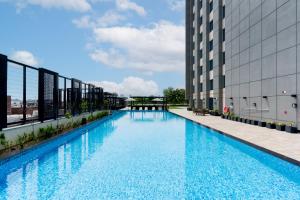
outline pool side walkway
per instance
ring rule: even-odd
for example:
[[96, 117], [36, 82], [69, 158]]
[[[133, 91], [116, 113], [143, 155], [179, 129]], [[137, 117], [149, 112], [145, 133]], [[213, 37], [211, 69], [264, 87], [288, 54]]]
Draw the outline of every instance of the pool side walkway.
[[242, 123], [224, 119], [220, 117], [212, 116], [197, 116], [190, 111], [187, 111], [186, 108], [181, 108], [179, 109], [169, 109], [170, 112], [191, 120], [195, 122], [211, 128], [221, 132], [224, 134], [242, 141], [273, 154], [284, 159], [294, 163], [300, 166], [300, 134], [292, 134], [288, 133], [261, 127]]

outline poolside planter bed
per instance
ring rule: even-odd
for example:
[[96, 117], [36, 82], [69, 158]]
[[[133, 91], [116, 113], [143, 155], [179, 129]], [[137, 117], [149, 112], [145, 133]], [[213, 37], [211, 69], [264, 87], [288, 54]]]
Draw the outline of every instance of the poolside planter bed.
[[266, 127], [266, 122], [263, 122], [259, 121], [258, 124], [258, 126], [262, 127]]
[[298, 133], [298, 131], [296, 127], [290, 126], [286, 126], [285, 129], [286, 132], [291, 133]]
[[251, 120], [251, 124], [254, 125], [258, 126], [256, 125], [258, 125], [258, 121], [256, 120]]

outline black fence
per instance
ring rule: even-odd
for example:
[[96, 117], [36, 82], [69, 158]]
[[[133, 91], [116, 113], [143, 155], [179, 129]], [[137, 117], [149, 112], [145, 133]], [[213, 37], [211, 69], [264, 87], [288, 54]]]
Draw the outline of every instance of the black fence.
[[91, 84], [85, 83], [79, 80], [62, 76], [55, 72], [42, 68], [37, 68], [8, 59], [7, 56], [0, 54], [0, 130], [9, 127], [38, 121], [42, 122], [46, 120], [56, 119], [69, 113], [74, 116], [82, 113], [105, 109], [119, 109], [125, 107], [125, 100], [115, 95], [104, 95], [103, 88], [97, 87]]

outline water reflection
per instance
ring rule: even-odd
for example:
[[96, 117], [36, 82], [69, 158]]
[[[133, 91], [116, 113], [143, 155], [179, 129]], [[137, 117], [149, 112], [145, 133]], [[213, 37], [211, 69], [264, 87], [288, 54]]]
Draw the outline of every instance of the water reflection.
[[168, 121], [175, 118], [175, 116], [170, 114], [165, 111], [131, 111], [129, 114], [131, 120], [135, 122], [141, 122], [145, 123], [146, 122], [163, 121]]
[[[116, 126], [114, 122], [123, 116], [121, 113], [111, 120], [108, 120], [102, 123], [97, 127], [91, 130], [87, 130], [86, 132], [75, 139], [48, 152], [39, 157], [34, 160], [27, 162], [12, 172], [7, 173], [1, 170], [0, 175], [0, 199], [50, 199], [54, 192], [72, 176], [76, 175], [85, 162], [93, 156], [102, 145], [105, 138], [114, 133]], [[12, 160], [6, 164], [10, 166], [19, 164], [17, 163], [18, 162]]]

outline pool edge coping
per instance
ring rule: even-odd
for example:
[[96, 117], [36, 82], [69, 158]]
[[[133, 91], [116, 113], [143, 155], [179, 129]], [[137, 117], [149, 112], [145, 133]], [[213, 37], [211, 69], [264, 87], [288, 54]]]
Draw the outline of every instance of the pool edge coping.
[[264, 152], [272, 155], [283, 160], [300, 167], [300, 161], [297, 160], [282, 154], [272, 150], [266, 148], [256, 144], [248, 141], [244, 139], [234, 136], [231, 134], [203, 124], [199, 122], [192, 119], [190, 119], [184, 116], [169, 110], [166, 112], [169, 112], [173, 114], [178, 116], [195, 123], [199, 125], [214, 131], [218, 133], [219, 134], [224, 135], [228, 137], [236, 140], [254, 148]]

